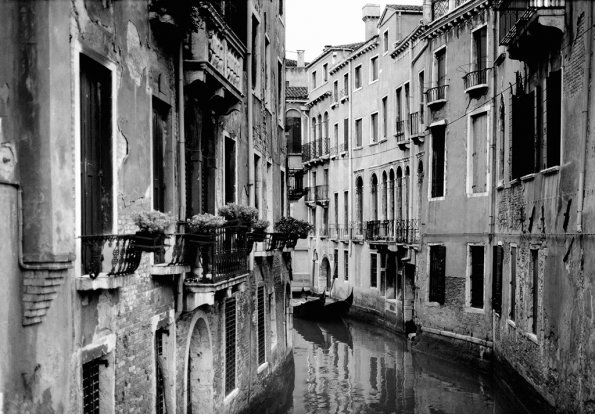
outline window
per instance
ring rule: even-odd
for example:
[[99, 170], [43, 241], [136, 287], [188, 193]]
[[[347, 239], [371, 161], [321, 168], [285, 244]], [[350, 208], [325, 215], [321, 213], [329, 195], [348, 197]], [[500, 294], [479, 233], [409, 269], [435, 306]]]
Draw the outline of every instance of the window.
[[510, 255], [510, 302], [509, 317], [511, 321], [515, 321], [516, 315], [516, 270], [517, 263], [516, 262], [517, 250], [517, 246], [511, 246]]
[[329, 117], [328, 112], [325, 112], [324, 114], [323, 129], [323, 133], [322, 138], [327, 139], [329, 138]]
[[381, 296], [385, 296], [386, 294], [386, 268], [387, 254], [383, 252], [381, 252], [379, 256], [380, 260], [380, 292]]
[[236, 301], [235, 297], [225, 299], [225, 393], [226, 395], [235, 389], [236, 365]]
[[168, 106], [153, 98], [153, 149], [152, 153], [153, 167], [153, 209], [162, 212], [166, 212], [165, 201], [165, 194], [166, 188], [165, 177], [166, 167], [164, 156], [165, 149], [167, 145], [167, 139], [169, 135], [169, 106]]
[[343, 151], [348, 151], [349, 147], [349, 119], [345, 117], [344, 121], [343, 130]]
[[324, 64], [323, 65], [323, 82], [327, 82], [328, 80], [328, 64], [326, 63]]
[[388, 218], [388, 210], [387, 212], [388, 206], [388, 185], [387, 180], [388, 180], [387, 176], [386, 171], [383, 171], [382, 176], [382, 182], [381, 193], [382, 195], [381, 200], [382, 218], [385, 220], [389, 219]]
[[345, 73], [343, 78], [344, 86], [344, 87], [342, 95], [343, 97], [347, 97], [349, 92], [349, 74], [347, 73]]
[[317, 122], [316, 117], [313, 117], [311, 121], [311, 131], [310, 142], [312, 142], [316, 140], [317, 136]]
[[539, 254], [539, 250], [535, 249], [531, 249], [531, 263], [532, 285], [532, 303], [531, 326], [531, 331], [533, 334], [537, 334], [538, 311], [539, 285], [538, 252]]
[[362, 84], [361, 83], [361, 65], [360, 65], [355, 68], [355, 75], [354, 73], [355, 78], [354, 82], [354, 88], [357, 89], [361, 88]]
[[387, 53], [389, 50], [389, 43], [388, 30], [385, 30], [383, 34], [383, 49], [384, 53]]
[[370, 59], [370, 81], [372, 82], [378, 79], [378, 58], [377, 56]]
[[371, 187], [371, 202], [372, 216], [372, 220], [377, 220], [378, 218], [378, 180], [376, 174], [372, 174]]
[[255, 154], [254, 157], [254, 176], [255, 174], [254, 181], [255, 185], [254, 188], [254, 192], [255, 208], [260, 210], [261, 204], [261, 172], [260, 157]]
[[446, 48], [443, 48], [435, 53], [435, 80], [436, 86], [444, 86], [446, 83]]
[[432, 161], [431, 168], [432, 166], [431, 185], [431, 196], [432, 198], [444, 196], [445, 158], [445, 127], [437, 127], [432, 129]]
[[312, 89], [315, 89], [317, 87], [316, 80], [316, 71], [313, 71], [311, 77], [311, 81]]
[[430, 262], [429, 289], [429, 302], [437, 302], [440, 304], [444, 304], [445, 300], [445, 266], [446, 250], [445, 246], [439, 245], [434, 245], [429, 248]]
[[[487, 26], [485, 26], [473, 32], [473, 47], [472, 51], [473, 65], [473, 70], [478, 71], [484, 70], [487, 66]], [[481, 79], [486, 81], [488, 79], [483, 78]], [[487, 83], [482, 81], [481, 83]]]
[[336, 229], [339, 224], [339, 195], [340, 194], [336, 193], [334, 195], [334, 225]]
[[425, 97], [424, 73], [425, 72], [421, 71], [418, 76], [419, 88], [419, 114], [420, 124], [424, 124], [424, 119]]
[[285, 123], [287, 132], [287, 147], [289, 153], [301, 153], [302, 149], [301, 148], [302, 141], [301, 140], [301, 132], [302, 124], [301, 117], [299, 112], [295, 110], [288, 110]]
[[266, 346], [265, 329], [264, 306], [265, 308], [264, 299], [264, 286], [260, 285], [257, 289], [257, 335], [258, 357], [258, 365], [264, 364], [266, 359]]
[[348, 250], [344, 250], [343, 252], [344, 258], [344, 280], [347, 281], [348, 281], [349, 277], [349, 254]]
[[362, 177], [358, 177], [356, 181], [356, 200], [357, 205], [356, 210], [356, 220], [360, 226], [363, 220], [363, 181]]
[[281, 17], [284, 13], [284, 0], [279, 0], [279, 14]]
[[261, 56], [259, 44], [260, 35], [259, 34], [259, 21], [253, 14], [252, 19], [252, 65], [251, 82], [253, 91], [258, 89], [259, 75], [260, 72], [259, 67], [259, 57]]
[[155, 364], [156, 368], [155, 372], [156, 382], [156, 414], [161, 414], [166, 413], [165, 389], [163, 369], [161, 360], [163, 360], [164, 338], [166, 330], [162, 328], [155, 331]]
[[498, 245], [493, 247], [493, 259], [492, 282], [492, 308], [497, 314], [501, 314], [502, 296], [502, 285], [503, 263], [504, 250], [502, 246]]
[[397, 167], [396, 182], [397, 186], [396, 203], [396, 218], [399, 220], [403, 219], [403, 174], [401, 166]]
[[404, 86], [404, 108], [405, 114], [404, 112], [405, 117], [403, 118], [407, 119], [410, 113], [410, 86], [407, 82]]
[[348, 191], [344, 191], [344, 222], [345, 232], [347, 232], [349, 227], [349, 196]]
[[561, 120], [562, 116], [561, 109], [561, 90], [562, 86], [561, 69], [551, 73], [547, 79], [546, 88], [547, 102], [546, 106], [547, 114], [546, 120], [547, 124], [546, 154], [547, 152], [546, 164], [547, 168], [560, 165], [560, 149], [561, 127]]
[[337, 151], [338, 151], [339, 143], [339, 124], [335, 122], [334, 127], [333, 146], [334, 146]]
[[484, 246], [469, 246], [469, 265], [470, 273], [469, 277], [470, 283], [470, 306], [474, 308], [483, 308], [484, 302]]
[[333, 83], [333, 101], [334, 103], [338, 102], [339, 98], [338, 82], [336, 79]]
[[271, 350], [276, 346], [277, 342], [277, 335], [276, 312], [276, 303], [275, 299], [274, 292], [268, 293], [268, 303], [269, 317], [271, 332]]
[[[511, 179], [516, 179], [531, 173], [535, 172], [535, 161], [533, 155], [535, 151], [534, 132], [535, 92], [525, 93], [520, 89], [516, 95], [512, 95], [512, 158]], [[522, 86], [517, 88], [522, 89]]]
[[402, 117], [402, 88], [398, 88], [396, 91], [396, 96], [395, 94], [396, 99], [395, 112], [396, 121], [398, 122], [401, 121]]
[[362, 146], [363, 134], [363, 129], [362, 120], [361, 118], [356, 120], [355, 126], [356, 132], [356, 143], [355, 147], [360, 147]]
[[468, 174], [467, 193], [473, 193], [475, 194], [487, 192], [487, 175], [488, 139], [487, 135], [488, 131], [488, 116], [486, 111], [482, 113], [470, 117], [470, 142], [468, 148]]
[[285, 175], [285, 171], [280, 170], [280, 181], [281, 189], [280, 193], [281, 203], [280, 202], [281, 210], [281, 216], [285, 216], [286, 215], [285, 208], [285, 202], [286, 198], [285, 189], [286, 182]]
[[370, 287], [376, 288], [377, 286], [377, 255], [376, 253], [371, 253], [370, 256]]
[[323, 210], [323, 222], [322, 235], [327, 236], [328, 236], [328, 210], [329, 209], [325, 208]]
[[387, 97], [382, 98], [382, 135], [383, 139], [386, 139], [388, 135], [388, 115], [387, 110], [388, 112], [387, 103]]
[[[80, 97], [81, 159], [83, 167], [81, 184], [82, 204], [82, 235], [89, 235], [111, 233], [112, 229], [112, 119], [111, 72], [100, 64], [84, 55], [80, 55]], [[87, 262], [83, 258], [82, 263]]]
[[[271, 101], [271, 77], [270, 62], [271, 58], [270, 53], [270, 42], [266, 35], [264, 41], [265, 45], [264, 66], [265, 93], [264, 97], [265, 105], [270, 105]], [[266, 30], [266, 13], [265, 15], [265, 32]]]
[[282, 119], [284, 101], [283, 97], [283, 93], [285, 89], [283, 86], [284, 85], [283, 76], [284, 72], [283, 68], [283, 64], [280, 60], [277, 63], [277, 112], [279, 119], [283, 120]]
[[235, 141], [227, 136], [225, 139], [225, 166], [224, 164], [225, 172], [225, 199], [226, 203], [234, 203], [236, 198], [235, 199], [236, 187], [236, 173], [235, 169], [236, 163], [236, 158]]
[[371, 132], [370, 130], [371, 136], [371, 140], [373, 143], [378, 142], [378, 113], [375, 113], [371, 115], [371, 120], [370, 124]]
[[334, 249], [334, 262], [333, 277], [334, 279], [338, 278], [338, 264], [339, 258], [338, 249]]
[[105, 365], [106, 361], [98, 359], [93, 360], [83, 364], [82, 369], [82, 377], [83, 387], [82, 391], [83, 397], [83, 414], [100, 414], [100, 366]]

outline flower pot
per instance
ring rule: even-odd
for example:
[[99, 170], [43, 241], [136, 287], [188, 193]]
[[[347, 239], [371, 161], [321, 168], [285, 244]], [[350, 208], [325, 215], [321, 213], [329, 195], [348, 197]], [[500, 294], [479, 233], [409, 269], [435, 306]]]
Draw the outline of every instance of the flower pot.
[[162, 233], [136, 232], [135, 237], [135, 247], [142, 251], [151, 252], [155, 252], [162, 249], [164, 247], [165, 235]]
[[265, 240], [266, 236], [266, 232], [262, 232], [252, 231], [253, 232], [249, 233], [251, 239], [255, 242], [261, 242]]
[[197, 246], [205, 246], [209, 245], [214, 244], [215, 240], [215, 234], [213, 233], [193, 233], [188, 235], [188, 240], [189, 244]]
[[296, 248], [295, 247], [297, 243], [298, 237], [294, 235], [289, 235], [286, 240], [285, 244], [285, 248], [290, 249]]

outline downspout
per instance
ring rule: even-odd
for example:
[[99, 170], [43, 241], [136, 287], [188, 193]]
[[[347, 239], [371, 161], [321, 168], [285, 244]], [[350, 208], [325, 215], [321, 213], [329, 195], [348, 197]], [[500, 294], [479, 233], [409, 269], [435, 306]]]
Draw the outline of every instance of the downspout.
[[[179, 158], [178, 169], [179, 191], [178, 219], [183, 221], [186, 217], [186, 183], [185, 168], [186, 162], [185, 155], [185, 113], [184, 76], [183, 53], [184, 41], [182, 37], [180, 41], [178, 61], [178, 114], [179, 125], [178, 128], [178, 148]], [[175, 320], [177, 320], [183, 311], [184, 306], [183, 287], [186, 274], [182, 273], [177, 279], [176, 287], [177, 291], [175, 292], [176, 300]]]
[[249, 159], [248, 160], [248, 175], [249, 205], [254, 207], [255, 203], [254, 178], [255, 173], [254, 156], [253, 117], [252, 119], [253, 111], [252, 86], [252, 53], [253, 45], [252, 41], [253, 37], [252, 30], [252, 10], [253, 0], [249, 0], [247, 8], [247, 51], [246, 55], [247, 77], [246, 87], [247, 95], [247, 106], [248, 148]]
[[[584, 198], [586, 167], [586, 160], [588, 148], [588, 141], [590, 125], [589, 118], [589, 114], [591, 103], [591, 89], [592, 53], [592, 48], [593, 36], [588, 34], [587, 53], [587, 68], [588, 86], [587, 90], [586, 105], [583, 112], [584, 116], [584, 144], [580, 147], [585, 149], [581, 153], [581, 163], [579, 177], [578, 202], [577, 213], [577, 223], [576, 225], [577, 233], [582, 233], [583, 229], [583, 214]], [[591, 8], [589, 18], [589, 28], [593, 27], [593, 3], [591, 3]], [[561, 125], [565, 125], [563, 121]]]
[[[413, 204], [414, 196], [413, 198], [414, 186], [414, 169], [414, 155], [412, 150], [410, 148], [409, 155], [409, 162], [410, 168], [408, 188], [408, 207], [407, 205], [408, 213], [408, 219], [413, 221]], [[412, 106], [413, 94], [412, 92], [413, 90], [412, 86], [413, 82], [413, 41], [409, 41], [409, 60], [411, 63], [409, 66], [409, 93], [408, 100], [407, 104], [409, 109], [408, 118], [409, 118], [413, 104]], [[407, 119], [405, 124], [410, 124], [409, 119]], [[410, 129], [407, 135], [410, 135]], [[412, 145], [410, 141], [410, 146]]]
[[[353, 182], [353, 133], [352, 135], [353, 130], [352, 126], [354, 125], [353, 118], [352, 92], [353, 86], [352, 60], [350, 58], [348, 66], [349, 68], [348, 72], [349, 76], [348, 83], [348, 97], [349, 107], [348, 111], [349, 115], [349, 130], [348, 137], [351, 142], [347, 143], [349, 144], [349, 185], [350, 205], [348, 209], [349, 217], [353, 218], [354, 201]], [[353, 256], [353, 243], [349, 242], [349, 257]], [[352, 233], [353, 231], [353, 219], [352, 221]], [[363, 222], [359, 224], [363, 227]], [[352, 263], [351, 259], [349, 263]]]
[[[489, 225], [488, 246], [489, 250], [486, 254], [492, 259], [489, 263], [493, 264], [496, 259], [494, 256], [495, 232], [496, 190], [498, 176], [497, 169], [497, 147], [496, 142], [498, 134], [497, 105], [496, 97], [497, 79], [496, 67], [493, 67], [491, 72], [492, 78], [491, 95], [490, 99], [492, 103], [491, 109], [492, 119], [492, 141], [490, 146], [491, 162], [491, 174], [489, 194], [489, 203], [488, 207]], [[498, 53], [496, 21], [496, 14], [494, 10], [491, 10], [492, 34], [492, 39], [493, 59], [494, 63]], [[497, 343], [496, 339], [496, 328], [495, 317], [492, 306], [492, 346], [495, 352]], [[491, 290], [492, 300], [495, 293]], [[493, 278], [494, 274], [488, 273]]]

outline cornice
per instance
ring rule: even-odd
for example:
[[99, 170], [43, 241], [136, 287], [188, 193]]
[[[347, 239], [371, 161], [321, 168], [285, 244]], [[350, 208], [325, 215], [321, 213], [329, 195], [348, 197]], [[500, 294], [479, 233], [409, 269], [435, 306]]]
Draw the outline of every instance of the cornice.
[[313, 107], [313, 106], [327, 98], [331, 96], [331, 92], [330, 91], [326, 91], [313, 100], [306, 103], [305, 106], [309, 108]]
[[423, 37], [429, 39], [434, 38], [467, 21], [472, 17], [489, 8], [493, 0], [472, 0], [463, 4], [452, 11], [431, 22], [427, 25], [427, 29]]
[[377, 35], [370, 39], [369, 44], [365, 44], [350, 55], [342, 61], [330, 69], [329, 72], [332, 76], [351, 61], [373, 49], [377, 48], [379, 43], [378, 42], [378, 35]]
[[412, 42], [418, 39], [422, 38], [425, 32], [426, 28], [425, 24], [419, 26], [413, 31], [404, 39], [394, 44], [394, 49], [390, 56], [393, 58], [395, 58], [408, 48]]

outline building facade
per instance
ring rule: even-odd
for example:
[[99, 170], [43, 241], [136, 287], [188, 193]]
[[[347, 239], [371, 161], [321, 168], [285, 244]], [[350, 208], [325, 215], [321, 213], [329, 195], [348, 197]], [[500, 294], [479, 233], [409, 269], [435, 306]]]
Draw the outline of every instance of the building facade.
[[355, 290], [354, 312], [399, 332], [418, 332], [418, 341], [431, 338], [454, 345], [452, 357], [470, 356], [482, 363], [492, 361], [509, 384], [525, 384], [543, 411], [590, 412], [595, 388], [592, 380], [594, 319], [591, 310], [593, 278], [587, 254], [592, 238], [589, 228], [591, 159], [591, 100], [593, 3], [589, 2], [541, 1], [424, 0], [422, 7], [389, 5], [381, 12], [378, 6], [366, 5], [362, 11], [367, 33], [364, 42], [343, 47], [329, 47], [307, 67], [309, 124], [302, 135], [302, 154], [309, 187], [305, 200], [316, 231], [309, 240], [312, 289], [341, 298]]
[[[284, 134], [284, 1], [244, 1], [167, 2], [163, 1], [3, 2], [1, 37], [6, 40], [0, 75], [3, 93], [0, 108], [0, 143], [3, 159], [0, 177], [0, 202], [7, 218], [0, 223], [6, 242], [0, 250], [5, 266], [0, 315], [6, 333], [0, 343], [0, 411], [5, 412], [136, 412], [143, 413], [240, 412], [251, 408], [272, 391], [288, 397], [291, 391], [275, 380], [279, 370], [291, 369], [290, 257], [259, 242], [252, 253], [245, 243], [245, 230], [227, 226], [215, 235], [215, 241], [197, 250], [180, 223], [197, 213], [214, 213], [228, 202], [254, 206], [271, 224], [286, 213], [286, 154]], [[150, 210], [169, 212], [180, 222], [168, 231], [164, 246], [153, 252], [140, 252], [132, 214]]]

